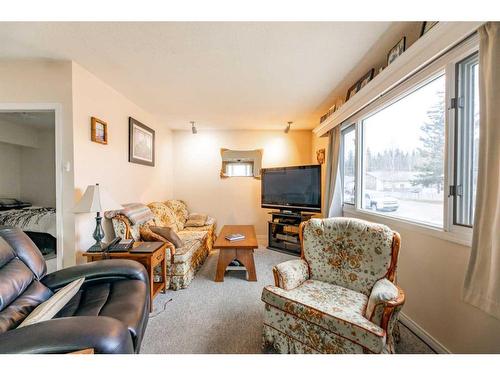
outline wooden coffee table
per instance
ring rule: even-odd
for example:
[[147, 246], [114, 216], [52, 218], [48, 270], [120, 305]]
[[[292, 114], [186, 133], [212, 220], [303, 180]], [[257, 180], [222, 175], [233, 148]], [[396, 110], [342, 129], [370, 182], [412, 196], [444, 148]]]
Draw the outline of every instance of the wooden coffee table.
[[[214, 249], [219, 249], [219, 255], [215, 279], [216, 282], [224, 282], [224, 274], [227, 267], [233, 260], [238, 259], [246, 268], [248, 275], [248, 281], [257, 281], [255, 266], [253, 255], [254, 249], [258, 248], [258, 244], [256, 238], [254, 226], [250, 225], [225, 225], [222, 229], [213, 246]], [[224, 238], [228, 235], [234, 233], [240, 233], [245, 235], [246, 239], [235, 241], [230, 241]]]

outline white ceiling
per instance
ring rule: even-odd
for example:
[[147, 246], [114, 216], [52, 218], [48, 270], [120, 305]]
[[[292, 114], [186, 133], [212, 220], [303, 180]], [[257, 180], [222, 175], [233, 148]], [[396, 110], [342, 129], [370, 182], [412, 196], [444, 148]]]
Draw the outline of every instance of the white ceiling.
[[294, 121], [294, 128], [309, 129], [315, 127], [324, 108], [318, 107], [332, 91], [390, 26], [391, 22], [327, 22], [309, 23], [299, 22], [271, 23], [162, 22], [158, 23], [0, 23], [0, 58], [44, 58], [73, 60], [109, 84], [172, 128], [189, 129], [189, 121], [194, 120], [199, 128], [247, 129], [284, 128], [287, 121]]
[[54, 111], [47, 110], [49, 111], [25, 111], [21, 112], [15, 111], [5, 111], [0, 112], [0, 121], [17, 125], [30, 127], [39, 130], [55, 129], [55, 115]]

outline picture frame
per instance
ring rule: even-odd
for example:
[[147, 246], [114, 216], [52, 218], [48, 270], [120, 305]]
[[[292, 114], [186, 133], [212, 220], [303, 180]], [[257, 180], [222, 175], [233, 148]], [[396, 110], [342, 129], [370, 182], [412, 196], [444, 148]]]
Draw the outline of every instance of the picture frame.
[[155, 166], [155, 131], [144, 124], [129, 116], [129, 162], [149, 166]]
[[358, 82], [358, 89], [357, 91], [361, 90], [367, 84], [373, 79], [375, 70], [373, 68], [363, 76]]
[[359, 91], [369, 82], [373, 79], [375, 70], [372, 68], [352, 86], [349, 89], [346, 96], [346, 102], [351, 98]]
[[426, 33], [439, 22], [437, 21], [423, 21], [422, 24], [420, 36], [421, 37]]
[[325, 155], [325, 148], [323, 148], [316, 151], [316, 155], [318, 164], [322, 165], [323, 164], [324, 164], [326, 158]]
[[107, 145], [108, 141], [107, 123], [95, 117], [91, 117], [91, 141], [105, 145]]
[[406, 47], [406, 36], [404, 36], [389, 52], [387, 56], [387, 65], [389, 65], [393, 62], [405, 51]]
[[350, 99], [357, 93], [358, 89], [358, 82], [355, 83], [355, 84], [348, 89], [346, 96], [346, 102]]

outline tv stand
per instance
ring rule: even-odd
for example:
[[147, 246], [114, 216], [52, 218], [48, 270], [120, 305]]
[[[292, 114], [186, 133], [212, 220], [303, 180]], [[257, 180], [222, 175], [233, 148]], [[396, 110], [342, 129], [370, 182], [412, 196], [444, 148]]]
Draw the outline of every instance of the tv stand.
[[299, 256], [301, 252], [301, 246], [299, 236], [299, 227], [301, 222], [309, 220], [314, 215], [294, 211], [282, 210], [278, 211], [268, 212], [272, 216], [270, 221], [268, 221], [268, 249], [275, 250], [289, 254]]

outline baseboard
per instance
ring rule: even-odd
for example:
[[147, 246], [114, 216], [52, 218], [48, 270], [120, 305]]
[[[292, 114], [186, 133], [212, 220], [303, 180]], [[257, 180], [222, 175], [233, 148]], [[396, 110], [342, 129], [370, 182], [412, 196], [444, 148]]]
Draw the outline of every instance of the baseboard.
[[256, 235], [257, 240], [258, 244], [265, 247], [266, 245], [267, 247], [267, 235], [263, 234], [264, 235]]
[[451, 354], [452, 352], [448, 349], [436, 339], [410, 318], [403, 313], [399, 313], [399, 318], [400, 322], [404, 325], [416, 335], [438, 354]]

